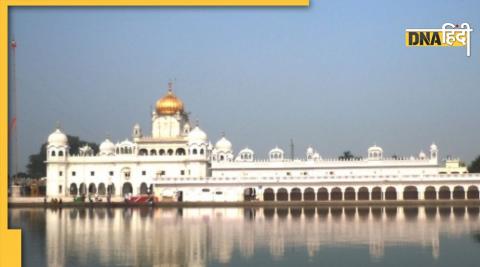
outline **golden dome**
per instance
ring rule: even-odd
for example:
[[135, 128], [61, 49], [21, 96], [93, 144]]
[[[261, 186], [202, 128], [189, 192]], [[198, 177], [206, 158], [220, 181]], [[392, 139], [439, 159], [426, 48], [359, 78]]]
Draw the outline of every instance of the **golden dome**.
[[184, 106], [182, 101], [174, 95], [171, 88], [171, 84], [169, 84], [169, 88], [167, 94], [156, 102], [156, 110], [157, 114], [164, 115], [172, 115], [177, 113], [178, 112], [183, 112]]

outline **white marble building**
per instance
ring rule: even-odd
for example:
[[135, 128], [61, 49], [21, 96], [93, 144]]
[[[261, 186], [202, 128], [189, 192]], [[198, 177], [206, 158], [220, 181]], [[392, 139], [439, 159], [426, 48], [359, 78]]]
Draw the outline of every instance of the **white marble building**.
[[[339, 159], [324, 158], [312, 147], [308, 148], [303, 159], [290, 159], [280, 147], [273, 148], [268, 154], [266, 159], [259, 159], [252, 149], [246, 147], [235, 154], [232, 143], [224, 136], [213, 145], [204, 131], [192, 124], [181, 100], [175, 96], [170, 85], [167, 94], [157, 101], [152, 115], [151, 136], [144, 135], [140, 126], [134, 124], [131, 140], [114, 143], [107, 138], [100, 145], [98, 154], [89, 146], [82, 147], [78, 155], [70, 155], [67, 135], [58, 128], [48, 137], [47, 154], [47, 196], [53, 198], [93, 194], [101, 196], [110, 195], [120, 197], [129, 194], [153, 194], [163, 201], [233, 201], [256, 200], [345, 200], [376, 199], [400, 199], [414, 197], [416, 191], [416, 199], [428, 199], [427, 194], [433, 191], [436, 199], [447, 198], [455, 198], [455, 189], [459, 198], [478, 198], [479, 175], [467, 173], [466, 167], [460, 167], [458, 160], [439, 161], [439, 148], [433, 143], [427, 153], [420, 151], [417, 156], [389, 158], [385, 157], [382, 148], [375, 145], [369, 148], [365, 158]], [[359, 197], [365, 190], [368, 196]]]

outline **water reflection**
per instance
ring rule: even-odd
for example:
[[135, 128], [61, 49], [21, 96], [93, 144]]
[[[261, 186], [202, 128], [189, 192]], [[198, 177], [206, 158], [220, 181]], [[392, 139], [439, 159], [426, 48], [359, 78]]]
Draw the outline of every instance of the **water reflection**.
[[106, 266], [119, 265], [126, 266], [206, 266], [213, 262], [229, 264], [235, 253], [246, 259], [253, 257], [258, 250], [265, 249], [273, 259], [284, 259], [288, 247], [304, 249], [309, 257], [314, 257], [322, 248], [354, 245], [367, 247], [371, 258], [380, 260], [384, 255], [385, 248], [391, 246], [416, 246], [431, 249], [432, 258], [438, 258], [440, 254], [440, 235], [452, 236], [469, 235], [475, 240], [480, 240], [479, 207], [353, 207], [261, 208], [207, 208], [157, 209], [149, 207], [141, 208], [102, 208], [34, 209], [10, 209], [11, 224], [20, 226], [29, 232], [36, 227], [44, 227], [45, 243], [45, 266]]

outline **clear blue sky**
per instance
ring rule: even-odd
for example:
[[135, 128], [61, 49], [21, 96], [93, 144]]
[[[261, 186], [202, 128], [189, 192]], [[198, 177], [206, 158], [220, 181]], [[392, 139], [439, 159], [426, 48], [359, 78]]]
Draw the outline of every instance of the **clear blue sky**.
[[[150, 132], [150, 107], [165, 93], [168, 80], [176, 78], [175, 90], [214, 143], [224, 130], [237, 152], [246, 145], [253, 148], [261, 158], [276, 144], [288, 150], [289, 139], [294, 138], [297, 156], [303, 156], [308, 145], [314, 146], [323, 157], [335, 157], [347, 150], [365, 156], [367, 147], [375, 143], [383, 147], [386, 155], [416, 155], [422, 148], [426, 153], [432, 141], [436, 142], [443, 157], [450, 155], [458, 156], [468, 162], [480, 153], [479, 91], [480, 72], [480, 1], [353, 1], [313, 1], [309, 8], [23, 8], [10, 8], [10, 36], [17, 40], [17, 72], [19, 108], [18, 115], [20, 166], [26, 165], [29, 154], [36, 153], [59, 120], [66, 133], [99, 143], [109, 134], [115, 142], [130, 137], [133, 124], [138, 122], [146, 133]], [[403, 31], [407, 28], [440, 28], [444, 22], [460, 23], [467, 22], [472, 26], [472, 56], [467, 59], [465, 48], [405, 48]]]

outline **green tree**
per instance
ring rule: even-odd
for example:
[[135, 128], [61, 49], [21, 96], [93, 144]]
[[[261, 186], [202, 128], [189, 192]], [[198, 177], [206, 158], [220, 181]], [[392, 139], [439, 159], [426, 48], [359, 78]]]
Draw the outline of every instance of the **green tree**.
[[338, 157], [341, 160], [346, 160], [353, 159], [355, 156], [350, 152], [352, 151], [347, 150], [349, 151], [344, 151], [343, 154]]
[[[45, 165], [46, 157], [46, 152], [47, 142], [41, 145], [39, 153], [30, 155], [29, 158], [29, 162], [27, 165], [27, 169], [28, 175], [32, 178], [41, 178], [46, 176], [46, 163]], [[99, 145], [95, 143], [82, 140], [79, 137], [67, 135], [69, 147], [69, 154], [72, 155], [78, 154], [79, 148], [85, 145], [89, 145], [93, 149], [95, 153], [99, 153], [98, 152]]]
[[475, 160], [471, 162], [471, 163], [468, 167], [468, 171], [471, 173], [480, 173], [480, 154]]

